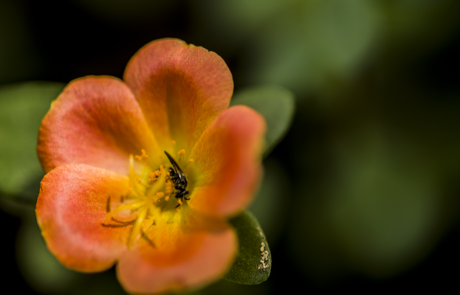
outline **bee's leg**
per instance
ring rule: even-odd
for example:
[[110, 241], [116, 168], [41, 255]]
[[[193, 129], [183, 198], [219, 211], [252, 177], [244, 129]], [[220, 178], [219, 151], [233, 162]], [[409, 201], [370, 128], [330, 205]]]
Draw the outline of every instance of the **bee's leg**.
[[181, 205], [179, 203], [177, 206], [174, 207], [177, 208]]

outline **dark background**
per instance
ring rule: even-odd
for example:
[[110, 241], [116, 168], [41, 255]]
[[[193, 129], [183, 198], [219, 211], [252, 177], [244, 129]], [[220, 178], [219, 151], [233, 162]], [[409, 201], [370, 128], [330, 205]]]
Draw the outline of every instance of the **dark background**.
[[[459, 72], [460, 60], [460, 2], [455, 0], [347, 0], [161, 1], [80, 0], [62, 1], [0, 0], [0, 88], [26, 81], [52, 81], [65, 83], [85, 75], [111, 75], [121, 78], [129, 58], [143, 45], [158, 38], [174, 37], [216, 52], [226, 61], [234, 77], [235, 93], [247, 87], [269, 84], [284, 86], [295, 94], [297, 108], [292, 126], [285, 138], [265, 161], [265, 180], [252, 209], [261, 222], [271, 248], [273, 263], [270, 279], [259, 286], [243, 286], [221, 281], [198, 292], [205, 294], [275, 294], [293, 292], [300, 286], [305, 293], [397, 291], [417, 291], [432, 287], [439, 289], [456, 288], [458, 278], [459, 248], [460, 96]], [[34, 220], [33, 203], [10, 201], [15, 198], [0, 190], [3, 199], [0, 220], [3, 229], [2, 248], [3, 288], [19, 293], [58, 294], [123, 294], [114, 277], [114, 271], [92, 275], [77, 274], [60, 267], [45, 249]], [[38, 192], [38, 179], [24, 189], [30, 196]]]

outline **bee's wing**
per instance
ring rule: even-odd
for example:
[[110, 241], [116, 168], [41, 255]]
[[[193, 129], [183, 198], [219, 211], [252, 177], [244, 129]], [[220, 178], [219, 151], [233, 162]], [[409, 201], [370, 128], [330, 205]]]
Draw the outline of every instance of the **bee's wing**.
[[175, 173], [179, 172], [183, 173], [181, 169], [174, 159], [170, 154], [165, 151], [164, 151], [170, 162], [174, 168], [174, 170], [177, 172]]

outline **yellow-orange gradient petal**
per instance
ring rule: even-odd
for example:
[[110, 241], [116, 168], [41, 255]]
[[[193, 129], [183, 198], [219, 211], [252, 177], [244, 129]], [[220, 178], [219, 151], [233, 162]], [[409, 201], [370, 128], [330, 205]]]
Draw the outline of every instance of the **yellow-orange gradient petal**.
[[182, 290], [196, 288], [216, 280], [222, 276], [229, 268], [236, 253], [237, 245], [237, 239], [234, 230], [230, 228], [214, 232], [199, 231], [184, 233], [179, 230], [172, 235], [168, 234], [168, 229], [158, 224], [151, 231], [158, 231], [149, 235], [152, 243], [140, 243], [140, 246], [125, 253], [120, 260], [117, 266], [117, 276], [122, 285], [128, 292], [136, 294], [148, 294]]
[[245, 106], [235, 106], [221, 113], [216, 119], [205, 131], [193, 149], [191, 156], [194, 160], [192, 166], [195, 170], [195, 183], [189, 203], [190, 207], [198, 211], [210, 214], [227, 215], [233, 215], [244, 209], [251, 200], [259, 183], [262, 173], [261, 162], [261, 151], [265, 129], [265, 122], [262, 116], [253, 110]]
[[216, 116], [228, 107], [233, 91], [233, 80], [230, 72], [223, 59], [216, 54], [201, 47], [194, 46], [177, 39], [161, 39], [147, 44], [134, 55], [128, 64], [124, 75], [124, 79], [136, 96], [147, 120], [160, 144], [167, 148], [171, 140], [175, 140], [179, 149], [184, 149], [188, 153], [203, 132]]
[[129, 154], [141, 154], [141, 149], [145, 149], [148, 154], [160, 154], [155, 140], [145, 120], [142, 112], [130, 89], [119, 79], [107, 76], [88, 76], [72, 81], [52, 104], [50, 110], [43, 120], [39, 131], [38, 148], [38, 155], [43, 168], [47, 172], [60, 165], [73, 163], [86, 164], [125, 174], [129, 172]]
[[[127, 177], [102, 169], [80, 164], [61, 165], [49, 173], [42, 179], [36, 210], [37, 220], [49, 249], [58, 259], [61, 263], [70, 268], [78, 271], [89, 272], [101, 271], [110, 268], [127, 248], [127, 241], [131, 228], [118, 222], [103, 223], [106, 213], [120, 204], [120, 197], [129, 190], [129, 181]], [[127, 220], [131, 216], [125, 216]]]

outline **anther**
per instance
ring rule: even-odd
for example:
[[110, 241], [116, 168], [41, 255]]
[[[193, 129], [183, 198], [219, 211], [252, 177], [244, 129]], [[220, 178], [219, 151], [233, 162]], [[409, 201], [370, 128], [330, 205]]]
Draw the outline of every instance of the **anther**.
[[189, 159], [189, 160], [185, 166], [184, 165], [184, 169], [191, 163], [195, 160], [191, 159]]
[[151, 183], [155, 181], [156, 179], [156, 175], [157, 177], [156, 173], [152, 172], [151, 173], [150, 171], [149, 176], [148, 182]]
[[182, 158], [182, 157], [185, 153], [185, 150], [183, 149], [178, 152], [179, 158], [179, 164], [181, 162]]
[[171, 144], [174, 145], [176, 144], [176, 141], [175, 140], [171, 140]]
[[141, 153], [143, 153], [139, 156], [140, 155], [135, 155], [135, 158], [140, 161], [141, 160], [148, 158], [148, 155], [147, 155], [145, 150], [143, 149], [141, 149]]
[[141, 154], [142, 158], [148, 158], [148, 155], [147, 155], [145, 150], [143, 149], [141, 149], [142, 155]]

